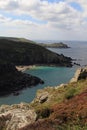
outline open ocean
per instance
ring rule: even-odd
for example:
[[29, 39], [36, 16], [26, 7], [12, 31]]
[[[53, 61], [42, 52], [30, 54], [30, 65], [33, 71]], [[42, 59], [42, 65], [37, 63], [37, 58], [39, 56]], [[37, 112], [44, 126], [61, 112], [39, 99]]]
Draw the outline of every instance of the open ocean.
[[[70, 81], [70, 80], [74, 75], [75, 72], [78, 67], [79, 66], [73, 66], [72, 68], [62, 67], [45, 67], [41, 66], [43, 67], [37, 67], [33, 69], [29, 70], [26, 70], [25, 72], [39, 77], [44, 80], [45, 84], [41, 85], [40, 84], [34, 87], [25, 89], [20, 92], [20, 95], [16, 96], [11, 95], [3, 97], [0, 97], [0, 105], [5, 104], [16, 104], [22, 102], [30, 102], [35, 98], [37, 90], [40, 89], [41, 89], [48, 86], [57, 86], [62, 83], [66, 83]], [[72, 58], [72, 59], [76, 59], [75, 63], [76, 62], [80, 64], [82, 65], [80, 66], [84, 66], [87, 65], [87, 42], [68, 41], [65, 41], [63, 42], [72, 48], [65, 49], [61, 49], [47, 48], [54, 52], [61, 54], [65, 54], [63, 55], [68, 56]], [[53, 43], [58, 41], [40, 41], [38, 42], [51, 43], [49, 42]]]

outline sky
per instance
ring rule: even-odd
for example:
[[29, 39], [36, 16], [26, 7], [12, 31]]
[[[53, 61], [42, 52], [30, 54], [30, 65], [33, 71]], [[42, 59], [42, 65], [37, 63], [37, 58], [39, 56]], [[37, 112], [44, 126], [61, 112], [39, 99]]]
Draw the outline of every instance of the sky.
[[87, 0], [0, 0], [0, 36], [17, 37], [21, 37], [26, 38], [32, 40], [70, 40], [87, 41]]

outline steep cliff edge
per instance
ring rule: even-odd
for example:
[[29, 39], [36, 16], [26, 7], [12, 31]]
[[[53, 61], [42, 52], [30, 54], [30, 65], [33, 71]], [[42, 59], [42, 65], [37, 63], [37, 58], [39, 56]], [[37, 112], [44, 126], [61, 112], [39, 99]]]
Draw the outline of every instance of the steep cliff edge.
[[0, 108], [0, 130], [4, 130], [2, 129], [9, 130], [45, 130], [43, 129], [50, 130], [61, 130], [59, 129], [65, 130], [69, 130], [67, 129], [74, 130], [87, 130], [87, 80], [85, 76], [85, 79], [81, 79], [81, 78], [76, 82], [74, 82], [66, 84], [61, 84], [60, 86], [52, 87], [47, 87], [38, 91], [35, 99], [30, 104], [26, 103], [20, 103], [22, 104], [7, 106], [9, 105], [2, 105]]
[[51, 65], [62, 66], [66, 66], [71, 67], [72, 65], [72, 59], [61, 54], [61, 55], [54, 53], [41, 46], [38, 45], [34, 42], [26, 39], [20, 38], [14, 38], [0, 37], [0, 96], [12, 93], [16, 94], [14, 95], [18, 94], [17, 91], [27, 87], [32, 87], [30, 86], [37, 85], [39, 83], [43, 83], [43, 81], [36, 77], [26, 74], [20, 72], [16, 70], [15, 66], [19, 65], [23, 66], [28, 65]]
[[13, 64], [0, 64], [0, 96], [2, 96], [13, 93], [14, 95], [18, 95], [19, 94], [18, 91], [28, 87], [31, 87], [36, 85], [40, 83], [41, 83], [41, 84], [45, 82], [41, 80], [41, 79], [34, 76], [32, 76], [28, 74], [23, 73], [17, 70]]
[[76, 82], [81, 79], [86, 79], [87, 77], [87, 65], [86, 67], [80, 68], [78, 68], [74, 76], [70, 81], [72, 84], [72, 82]]
[[0, 130], [6, 129], [7, 130], [18, 130], [18, 129], [30, 124], [35, 122], [37, 117], [37, 116], [34, 110], [30, 108], [30, 107], [29, 105], [25, 103], [20, 103], [22, 104], [9, 106], [7, 105], [2, 105], [0, 108]]
[[45, 65], [49, 65], [66, 66], [72, 66], [72, 59], [69, 57], [65, 57], [64, 55], [60, 55], [50, 51], [47, 49], [39, 45], [38, 45], [32, 41], [31, 41], [24, 39], [10, 38], [6, 38], [2, 37], [4, 38], [0, 38], [0, 63], [12, 63], [16, 65], [36, 65], [34, 64], [42, 65], [40, 64]]

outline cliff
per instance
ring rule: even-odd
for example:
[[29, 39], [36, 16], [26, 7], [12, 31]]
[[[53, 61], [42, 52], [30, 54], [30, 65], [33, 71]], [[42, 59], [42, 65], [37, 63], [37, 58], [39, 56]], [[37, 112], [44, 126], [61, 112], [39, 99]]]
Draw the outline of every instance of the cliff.
[[28, 74], [23, 73], [17, 70], [13, 64], [0, 64], [0, 96], [1, 96], [13, 93], [14, 95], [18, 95], [19, 93], [18, 91], [28, 87], [31, 87], [36, 85], [40, 83], [44, 83], [41, 79], [34, 76], [32, 76]]
[[68, 67], [72, 66], [72, 62], [71, 64], [72, 59], [68, 57], [63, 56], [65, 55], [60, 55], [52, 52], [30, 40], [29, 40], [22, 38], [3, 37], [0, 37], [0, 75], [0, 96], [12, 93], [15, 95], [20, 94], [16, 91], [18, 91], [24, 88], [34, 86], [32, 85], [37, 85], [38, 83], [42, 83], [44, 82], [40, 79], [36, 77], [22, 73], [16, 70], [15, 66], [19, 65], [23, 66], [32, 65], [49, 65], [64, 66], [68, 66]]
[[50, 51], [43, 47], [39, 45], [38, 45], [34, 42], [26, 39], [10, 38], [6, 38], [2, 37], [4, 38], [0, 38], [0, 63], [12, 63], [16, 65], [36, 65], [34, 64], [43, 65], [49, 65], [66, 66], [72, 66], [72, 59], [69, 57], [65, 57], [64, 55], [60, 55]]
[[9, 106], [7, 105], [2, 105], [0, 108], [0, 130], [18, 130], [18, 129], [23, 127], [27, 125], [35, 122], [37, 117], [37, 116], [34, 110], [30, 108], [28, 104], [24, 103], [20, 103], [22, 104]]
[[74, 76], [70, 81], [72, 84], [72, 82], [76, 82], [81, 79], [86, 79], [87, 77], [87, 67], [85, 67], [81, 68], [77, 69], [77, 70]]
[[52, 87], [47, 87], [38, 91], [35, 99], [30, 104], [22, 103], [21, 104], [8, 106], [9, 105], [2, 105], [0, 108], [0, 130], [4, 130], [2, 129], [9, 130], [46, 130], [69, 130], [67, 129], [74, 130], [87, 130], [87, 80], [85, 76], [85, 79], [81, 79], [81, 78], [76, 82], [74, 82], [66, 84], [61, 84], [60, 86]]
[[61, 55], [54, 53], [39, 45], [38, 45], [34, 42], [33, 41], [22, 38], [18, 38], [4, 37], [0, 37], [0, 96], [6, 95], [9, 94], [14, 93], [14, 95], [18, 95], [19, 94], [18, 91], [24, 88], [34, 86], [38, 84], [39, 83], [44, 83], [41, 79], [37, 78], [37, 77], [22, 73], [16, 70], [15, 66], [19, 65], [23, 66], [28, 65], [49, 65], [64, 66], [68, 66], [68, 67], [72, 66], [72, 62], [71, 64], [72, 59], [61, 54]]

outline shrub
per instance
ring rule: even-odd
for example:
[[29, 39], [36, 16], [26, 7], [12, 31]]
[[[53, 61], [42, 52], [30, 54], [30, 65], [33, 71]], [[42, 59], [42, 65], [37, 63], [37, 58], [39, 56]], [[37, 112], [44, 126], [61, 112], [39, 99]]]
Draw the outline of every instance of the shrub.
[[47, 108], [44, 108], [36, 110], [36, 112], [38, 116], [38, 118], [45, 118], [49, 117], [52, 112], [52, 110], [46, 107]]
[[65, 94], [65, 98], [67, 99], [71, 99], [75, 94], [76, 93], [76, 89], [74, 88], [70, 88]]

